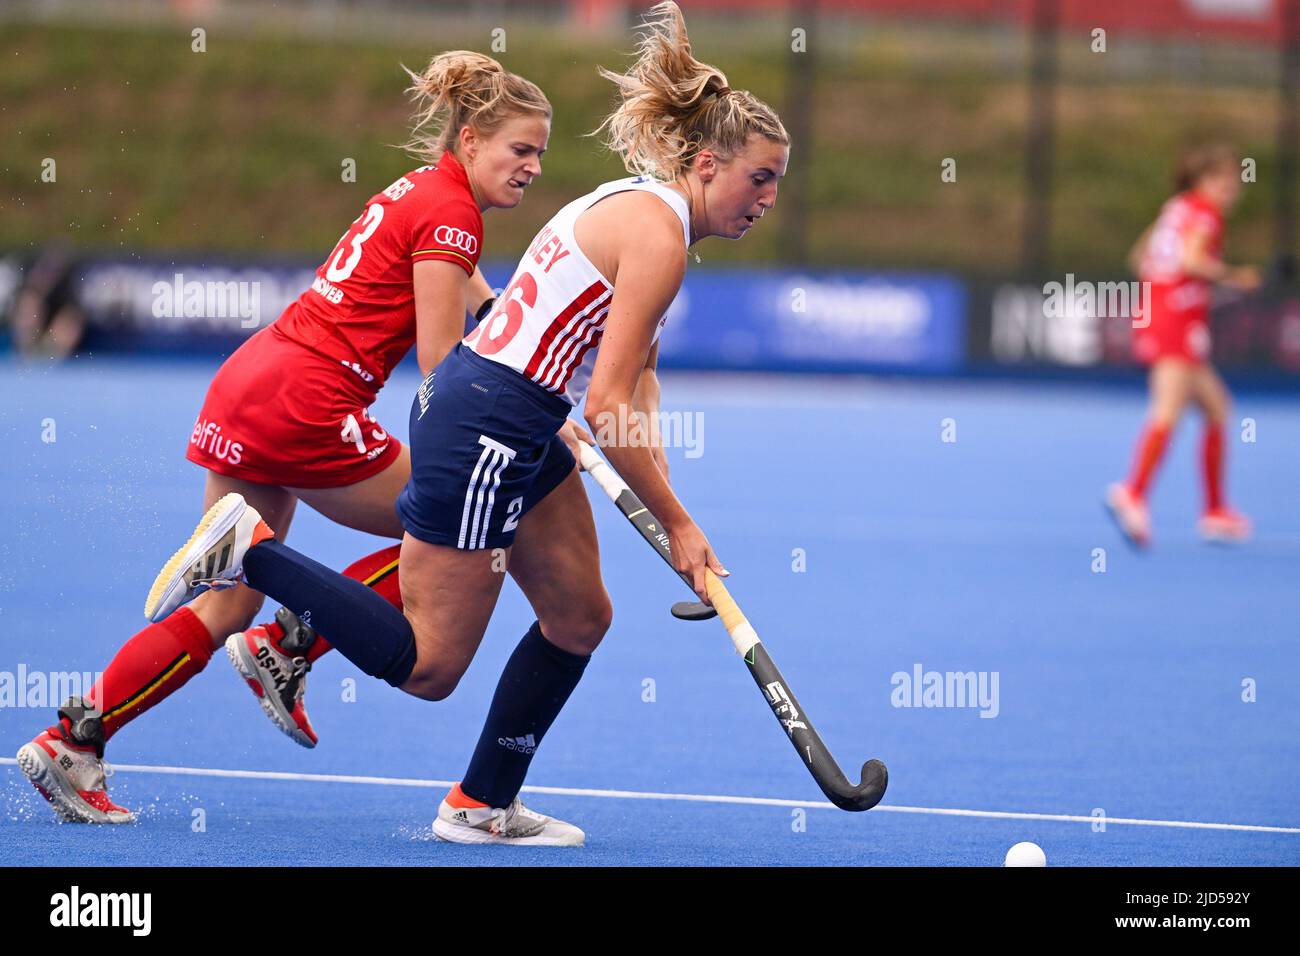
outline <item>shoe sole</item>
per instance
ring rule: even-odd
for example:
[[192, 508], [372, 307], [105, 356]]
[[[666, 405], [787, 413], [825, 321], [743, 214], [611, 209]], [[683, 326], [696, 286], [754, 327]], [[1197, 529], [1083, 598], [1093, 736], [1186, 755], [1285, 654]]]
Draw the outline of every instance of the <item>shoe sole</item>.
[[469, 845], [556, 846], [583, 846], [586, 836], [579, 830], [575, 838], [571, 837], [560, 839], [553, 837], [537, 836], [509, 838], [496, 835], [484, 830], [460, 824], [449, 823], [438, 816], [433, 823], [433, 831], [436, 837], [446, 842]]
[[19, 768], [37, 790], [49, 803], [58, 817], [68, 823], [105, 824], [124, 824], [134, 822], [135, 816], [129, 813], [123, 818], [116, 818], [88, 804], [78, 796], [72, 798], [69, 793], [76, 793], [76, 789], [44, 750], [31, 744], [22, 747], [16, 755]]
[[229, 635], [225, 645], [227, 655], [236, 671], [253, 691], [261, 709], [274, 725], [295, 742], [308, 749], [312, 749], [317, 745], [301, 731], [290, 719], [285, 716], [277, 705], [270, 692], [260, 681], [260, 670], [249, 654], [246, 641], [242, 633]]
[[1230, 533], [1214, 532], [1208, 532], [1200, 529], [1200, 537], [1208, 544], [1230, 547], [1241, 545], [1249, 541], [1251, 536], [1248, 532], [1243, 535], [1235, 535]]
[[211, 546], [210, 541], [218, 541], [236, 525], [248, 507], [242, 497], [235, 492], [224, 496], [209, 508], [188, 540], [167, 562], [154, 581], [144, 607], [144, 616], [156, 624], [158, 610], [182, 583], [182, 576]]

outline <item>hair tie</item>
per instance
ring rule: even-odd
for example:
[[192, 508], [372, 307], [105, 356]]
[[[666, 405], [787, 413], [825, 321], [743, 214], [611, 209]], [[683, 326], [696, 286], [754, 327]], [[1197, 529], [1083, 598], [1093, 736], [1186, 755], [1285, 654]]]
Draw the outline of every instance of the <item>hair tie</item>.
[[718, 100], [720, 100], [727, 95], [732, 93], [734, 91], [729, 87], [725, 87], [724, 87], [716, 91], [715, 90], [715, 95]]

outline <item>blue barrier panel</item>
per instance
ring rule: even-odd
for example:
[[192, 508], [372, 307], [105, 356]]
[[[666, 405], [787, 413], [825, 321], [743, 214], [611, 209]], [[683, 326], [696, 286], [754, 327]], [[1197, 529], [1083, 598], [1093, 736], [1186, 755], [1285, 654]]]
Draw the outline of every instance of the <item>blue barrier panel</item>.
[[689, 272], [682, 292], [674, 303], [662, 335], [661, 360], [670, 367], [829, 371], [888, 369], [903, 371], [949, 372], [959, 370], [965, 359], [966, 294], [963, 283], [955, 278], [931, 274], [817, 273], [781, 270]]
[[[942, 275], [898, 273], [827, 273], [786, 270], [708, 270], [692, 268], [672, 308], [662, 336], [661, 362], [665, 367], [821, 371], [886, 370], [941, 373], [959, 371], [965, 359], [966, 292], [962, 280]], [[251, 263], [201, 261], [195, 260], [88, 260], [80, 265], [79, 299], [92, 330], [86, 345], [96, 350], [168, 353], [230, 351], [255, 331], [271, 323], [312, 281], [314, 267], [305, 262]], [[497, 263], [485, 266], [485, 275], [497, 289], [508, 282], [513, 264]]]
[[167, 261], [94, 259], [86, 262], [80, 285], [80, 303], [87, 313], [91, 334], [86, 342], [97, 350], [160, 353], [229, 352], [259, 329], [274, 322], [288, 304], [295, 300], [313, 281], [315, 266], [308, 263], [279, 263], [176, 260]]

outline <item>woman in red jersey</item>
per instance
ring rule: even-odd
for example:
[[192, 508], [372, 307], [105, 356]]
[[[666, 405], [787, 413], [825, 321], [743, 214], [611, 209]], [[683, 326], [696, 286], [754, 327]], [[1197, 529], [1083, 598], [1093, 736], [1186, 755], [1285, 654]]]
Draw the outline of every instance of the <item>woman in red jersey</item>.
[[412, 477], [396, 504], [406, 532], [401, 548], [403, 609], [280, 542], [256, 510], [234, 493], [214, 505], [189, 540], [164, 567], [150, 592], [146, 611], [160, 620], [192, 598], [198, 580], [192, 569], [228, 554], [222, 577], [245, 580], [301, 615], [309, 610], [339, 651], [362, 671], [423, 700], [442, 700], [452, 693], [477, 652], [502, 588], [501, 557], [537, 615], [505, 664], [466, 774], [441, 803], [432, 830], [443, 840], [473, 844], [577, 845], [585, 841], [582, 829], [525, 808], [518, 796], [534, 755], [612, 624], [612, 606], [602, 581], [593, 515], [568, 444], [558, 436], [571, 411], [580, 404], [617, 472], [663, 524], [675, 563], [706, 601], [708, 574], [727, 575], [705, 536], [670, 486], [650, 423], [658, 413], [657, 343], [669, 306], [682, 287], [690, 245], [711, 236], [740, 240], [773, 205], [789, 160], [789, 137], [774, 111], [748, 91], [731, 89], [723, 72], [694, 58], [679, 7], [667, 1], [653, 8], [634, 64], [626, 74], [603, 73], [617, 85], [621, 102], [601, 126], [606, 142], [633, 176], [604, 184], [560, 209], [534, 239], [490, 315], [424, 379], [411, 408]]
[[[414, 344], [421, 369], [427, 374], [463, 335], [467, 311], [476, 314], [492, 295], [477, 266], [483, 241], [481, 212], [516, 206], [539, 169], [550, 131], [551, 108], [541, 89], [480, 54], [458, 51], [437, 55], [410, 88], [418, 109], [408, 149], [428, 164], [406, 174], [371, 198], [319, 269], [311, 286], [273, 324], [254, 335], [226, 360], [212, 382], [189, 441], [188, 458], [207, 470], [204, 508], [234, 491], [253, 503], [283, 535], [300, 500], [340, 525], [399, 540], [404, 531], [393, 506], [411, 471], [409, 453], [367, 411], [395, 367]], [[180, 612], [137, 633], [123, 645], [85, 701], [73, 699], [60, 712], [60, 721], [18, 752], [21, 769], [66, 820], [101, 823], [130, 822], [132, 814], [111, 802], [104, 787], [103, 745], [121, 727], [174, 692], [206, 665], [214, 649], [229, 638], [228, 651], [280, 728], [308, 747], [317, 739], [301, 705], [304, 669], [330, 645], [312, 636], [292, 615], [277, 615], [277, 623], [248, 630], [264, 596], [242, 585], [208, 591]], [[395, 545], [356, 563], [348, 572], [398, 603]]]
[[1219, 541], [1242, 541], [1250, 535], [1250, 521], [1227, 505], [1223, 490], [1224, 429], [1231, 402], [1224, 382], [1209, 361], [1211, 349], [1208, 315], [1212, 285], [1218, 283], [1244, 292], [1258, 288], [1261, 277], [1253, 267], [1227, 265], [1221, 258], [1225, 216], [1231, 211], [1241, 191], [1240, 165], [1234, 150], [1218, 144], [1193, 148], [1183, 157], [1176, 179], [1177, 193], [1165, 203], [1156, 221], [1146, 230], [1130, 254], [1129, 263], [1149, 290], [1147, 314], [1134, 323], [1134, 355], [1149, 368], [1150, 412], [1139, 439], [1130, 478], [1108, 487], [1106, 502], [1121, 532], [1136, 546], [1146, 546], [1152, 537], [1146, 490], [1165, 451], [1171, 433], [1190, 402], [1200, 407], [1205, 419], [1202, 453], [1205, 506], [1198, 526], [1203, 538]]

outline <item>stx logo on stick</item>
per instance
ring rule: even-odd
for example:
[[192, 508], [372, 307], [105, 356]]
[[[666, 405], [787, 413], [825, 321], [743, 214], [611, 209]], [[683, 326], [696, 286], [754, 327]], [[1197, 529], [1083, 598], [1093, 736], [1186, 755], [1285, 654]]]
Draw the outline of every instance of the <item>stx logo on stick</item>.
[[765, 685], [771, 707], [778, 718], [792, 737], [794, 729], [807, 729], [807, 724], [798, 719], [800, 715], [783, 685], [780, 681], [774, 681]]

